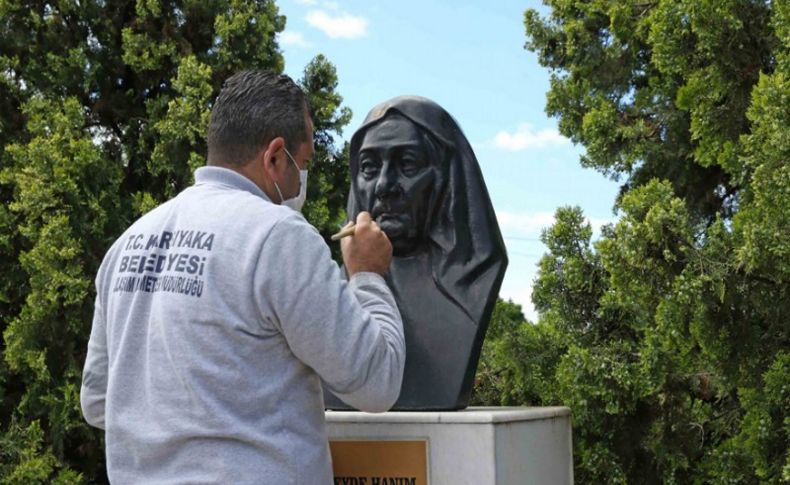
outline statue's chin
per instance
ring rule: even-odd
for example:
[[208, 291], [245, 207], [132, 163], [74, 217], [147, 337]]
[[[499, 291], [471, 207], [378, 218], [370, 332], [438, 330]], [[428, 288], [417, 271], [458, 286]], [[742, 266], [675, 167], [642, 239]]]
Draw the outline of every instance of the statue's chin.
[[418, 247], [418, 239], [415, 234], [404, 221], [393, 218], [386, 218], [377, 222], [389, 239], [393, 247], [393, 254], [396, 256], [407, 256], [417, 251]]
[[405, 237], [395, 238], [389, 237], [393, 247], [393, 255], [400, 257], [413, 255], [419, 251], [419, 246], [418, 241], [414, 238], [409, 238]]

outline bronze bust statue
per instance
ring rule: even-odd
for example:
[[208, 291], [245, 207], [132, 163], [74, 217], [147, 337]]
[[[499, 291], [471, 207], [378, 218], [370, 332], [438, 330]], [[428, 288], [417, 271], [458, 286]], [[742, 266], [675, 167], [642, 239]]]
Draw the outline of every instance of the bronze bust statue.
[[[468, 403], [483, 340], [507, 264], [505, 248], [477, 160], [467, 140], [451, 115], [433, 101], [416, 96], [401, 96], [375, 106], [351, 139], [350, 154], [351, 186], [347, 208], [349, 220], [354, 220], [360, 211], [369, 211], [392, 242], [394, 257], [386, 279], [395, 296], [403, 318], [407, 350], [403, 386], [394, 410], [448, 410], [465, 408]], [[349, 409], [340, 400], [326, 391], [326, 404], [329, 409]]]

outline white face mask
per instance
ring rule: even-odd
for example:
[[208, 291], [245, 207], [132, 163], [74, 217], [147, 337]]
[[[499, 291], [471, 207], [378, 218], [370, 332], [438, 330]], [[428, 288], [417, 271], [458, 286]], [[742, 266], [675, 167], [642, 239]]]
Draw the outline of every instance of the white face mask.
[[306, 200], [307, 183], [308, 169], [301, 170], [294, 159], [288, 151], [287, 149], [283, 148], [290, 160], [299, 171], [300, 187], [298, 194], [294, 197], [286, 200], [283, 196], [276, 182], [275, 181], [275, 186], [281, 199], [281, 204], [294, 210], [300, 212]]

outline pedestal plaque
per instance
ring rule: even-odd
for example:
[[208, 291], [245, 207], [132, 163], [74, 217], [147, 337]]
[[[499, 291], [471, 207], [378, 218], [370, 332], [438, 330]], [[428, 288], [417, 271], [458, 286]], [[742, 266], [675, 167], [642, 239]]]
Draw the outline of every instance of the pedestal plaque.
[[[380, 414], [339, 411], [326, 411], [327, 428], [336, 472], [336, 484], [358, 485], [427, 483], [434, 485], [480, 484], [485, 485], [573, 484], [570, 409], [562, 407], [524, 408], [473, 408], [452, 412], [391, 412]], [[405, 453], [404, 443], [424, 443], [427, 473], [426, 482], [417, 481], [414, 456], [420, 456], [421, 448]], [[339, 462], [362, 467], [337, 469]], [[338, 453], [343, 447], [347, 448], [342, 456]], [[378, 468], [381, 463], [387, 467]]]
[[330, 442], [335, 485], [427, 485], [428, 481], [427, 463], [428, 455], [427, 440], [335, 440]]

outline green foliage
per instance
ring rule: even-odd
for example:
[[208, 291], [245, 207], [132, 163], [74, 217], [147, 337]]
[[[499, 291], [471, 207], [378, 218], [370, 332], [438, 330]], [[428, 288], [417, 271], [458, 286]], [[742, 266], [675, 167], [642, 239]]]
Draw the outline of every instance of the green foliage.
[[625, 183], [615, 205], [619, 221], [605, 228], [596, 242], [579, 208], [560, 208], [555, 224], [542, 235], [548, 251], [541, 261], [532, 297], [541, 319], [533, 325], [520, 318], [492, 322], [493, 338], [485, 343], [479, 392], [486, 404], [570, 405], [574, 418], [575, 479], [582, 483], [788, 483], [790, 472], [790, 210], [790, 3], [744, 0], [660, 0], [656, 1], [548, 0], [552, 15], [546, 20], [533, 11], [526, 12], [527, 45], [553, 73], [546, 111], [559, 118], [561, 132], [587, 148], [581, 162]]
[[748, 173], [739, 160], [738, 145], [740, 135], [749, 128], [746, 113], [752, 89], [762, 72], [770, 72], [774, 69], [776, 36], [771, 25], [771, 3], [760, 1], [714, 0], [607, 1], [552, 0], [545, 2], [553, 9], [551, 18], [543, 21], [535, 11], [526, 11], [525, 19], [529, 40], [526, 46], [537, 53], [542, 64], [552, 70], [552, 88], [548, 95], [547, 112], [560, 118], [560, 132], [588, 148], [581, 162], [615, 178], [626, 177], [624, 190], [646, 183], [653, 178], [667, 179], [695, 215], [712, 218], [719, 212], [733, 211], [732, 192]]
[[520, 306], [512, 302], [499, 299], [495, 306], [484, 343], [470, 405], [516, 405], [524, 403], [549, 405], [553, 400], [553, 374], [547, 375], [544, 370], [555, 368], [559, 358], [565, 350], [560, 335], [553, 327], [542, 324], [533, 325], [524, 318]]
[[330, 242], [329, 237], [344, 224], [346, 215], [345, 204], [350, 183], [348, 165], [349, 156], [347, 145], [340, 151], [335, 149], [335, 135], [340, 136], [344, 126], [350, 122], [352, 114], [349, 108], [340, 106], [343, 98], [335, 91], [338, 81], [335, 67], [322, 55], [318, 55], [307, 65], [300, 84], [307, 93], [314, 121], [316, 152], [308, 180], [308, 197], [303, 210], [305, 216], [321, 233], [330, 245], [336, 258], [340, 261], [339, 244]]
[[30, 423], [25, 429], [13, 421], [8, 431], [0, 439], [0, 475], [3, 479], [4, 484], [14, 485], [43, 484], [47, 483], [66, 484], [79, 483], [83, 481], [82, 475], [67, 468], [60, 468], [58, 461], [51, 451], [46, 449], [44, 443], [45, 437], [38, 420]]
[[[93, 279], [105, 250], [131, 221], [191, 184], [194, 169], [206, 162], [205, 136], [211, 104], [225, 78], [243, 68], [264, 68], [282, 72], [284, 62], [275, 37], [286, 24], [273, 1], [168, 2], [159, 0], [38, 2], [0, 1], [0, 227], [0, 329], [3, 335], [0, 366], [0, 483], [70, 483], [105, 480], [102, 435], [83, 421], [79, 404], [80, 379], [90, 328], [94, 294]], [[317, 157], [311, 171], [311, 199], [305, 214], [328, 237], [344, 218], [346, 151], [335, 147], [333, 138], [350, 120], [350, 110], [341, 107], [335, 68], [321, 55], [306, 68], [302, 81], [315, 116]]]

